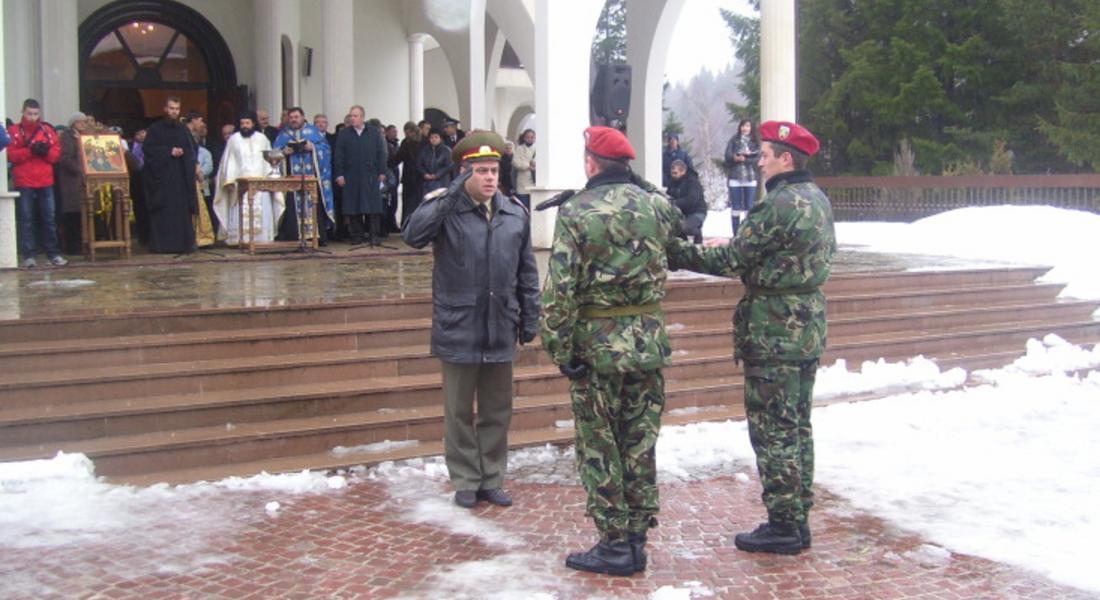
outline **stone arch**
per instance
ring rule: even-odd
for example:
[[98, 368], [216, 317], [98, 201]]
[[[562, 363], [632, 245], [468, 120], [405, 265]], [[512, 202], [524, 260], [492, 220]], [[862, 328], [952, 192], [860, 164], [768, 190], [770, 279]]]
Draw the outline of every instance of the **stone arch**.
[[[157, 106], [161, 103], [153, 98], [171, 93], [184, 94], [203, 99], [201, 107], [214, 127], [232, 120], [243, 97], [238, 87], [234, 60], [226, 42], [214, 25], [194, 9], [173, 0], [119, 0], [101, 7], [85, 19], [78, 29], [81, 108], [101, 118], [108, 117], [103, 112], [109, 106], [126, 114], [111, 115], [112, 120], [131, 130], [142, 126], [153, 117], [148, 108], [150, 104]], [[169, 39], [158, 63], [145, 65], [135, 61], [133, 49], [128, 49], [124, 37], [117, 32], [123, 27], [142, 23], [165, 28], [174, 32], [175, 37]], [[93, 54], [103, 41], [110, 41], [111, 35], [116, 38], [118, 58], [130, 62], [129, 71], [125, 65], [114, 73], [98, 78], [91, 73]], [[162, 76], [161, 67], [168, 67], [176, 53], [176, 44], [181, 44], [185, 53], [195, 53], [200, 60], [193, 63], [192, 70], [202, 67], [203, 77], [179, 76], [187, 70], [180, 68], [173, 76]]]
[[530, 103], [524, 103], [516, 107], [511, 116], [508, 123], [507, 138], [513, 140], [517, 140], [521, 132], [520, 127], [527, 118], [535, 113], [534, 106]]

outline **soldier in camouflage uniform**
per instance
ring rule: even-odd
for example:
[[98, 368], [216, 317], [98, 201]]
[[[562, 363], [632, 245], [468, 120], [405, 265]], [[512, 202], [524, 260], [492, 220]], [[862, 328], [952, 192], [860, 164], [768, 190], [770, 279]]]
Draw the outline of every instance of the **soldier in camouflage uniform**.
[[565, 564], [574, 569], [616, 575], [629, 575], [645, 569], [645, 538], [659, 508], [654, 451], [664, 404], [662, 367], [669, 365], [671, 349], [659, 303], [665, 295], [667, 262], [665, 240], [678, 234], [680, 214], [661, 193], [632, 174], [626, 162], [636, 156], [624, 134], [608, 127], [590, 127], [585, 132], [586, 187], [560, 206], [542, 301], [541, 330], [543, 346], [571, 383], [571, 400], [575, 418], [577, 463], [581, 481], [588, 494], [586, 513], [593, 518], [601, 539], [590, 551], [571, 554]]
[[820, 288], [828, 278], [836, 245], [831, 204], [804, 167], [809, 157], [816, 153], [820, 145], [809, 131], [795, 123], [770, 121], [761, 126], [762, 150], [759, 165], [766, 180], [767, 196], [752, 208], [728, 247], [702, 249], [678, 240], [669, 242], [670, 266], [718, 275], [741, 277], [746, 291], [734, 313], [735, 360], [744, 361], [746, 414], [769, 520], [752, 532], [735, 535], [735, 546], [743, 551], [795, 554], [810, 546], [811, 536], [807, 518], [813, 503], [812, 487], [814, 454], [810, 416], [815, 372], [826, 341], [826, 299]]

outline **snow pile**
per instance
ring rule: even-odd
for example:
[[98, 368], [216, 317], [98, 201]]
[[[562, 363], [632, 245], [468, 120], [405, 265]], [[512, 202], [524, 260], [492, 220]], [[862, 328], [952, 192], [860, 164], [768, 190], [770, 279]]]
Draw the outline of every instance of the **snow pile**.
[[[215, 482], [200, 482], [195, 486], [209, 485], [235, 491], [264, 491], [296, 494], [341, 489], [347, 486], [347, 479], [341, 475], [328, 476], [322, 473], [305, 470], [300, 472], [274, 475], [263, 472], [257, 475], [244, 478], [238, 477], [231, 477]], [[191, 486], [179, 486], [185, 488]]]
[[[995, 261], [1054, 267], [1039, 281], [1068, 283], [1061, 296], [1088, 299], [1100, 299], [1100, 277], [1096, 277], [1095, 252], [1086, 250], [1100, 238], [1100, 214], [1042, 206], [994, 206], [957, 209], [922, 219], [912, 223], [836, 222], [838, 243], [871, 252], [947, 256], [987, 261]], [[732, 229], [728, 210], [710, 212], [702, 230], [706, 238], [732, 238]]]
[[1094, 541], [1100, 534], [1100, 516], [1095, 511], [1100, 486], [1100, 372], [1092, 371], [1087, 377], [1006, 375], [1007, 369], [990, 378], [998, 383], [945, 392], [920, 392], [860, 403], [833, 405], [815, 411], [816, 481], [860, 509], [891, 521], [953, 551], [1036, 569], [1059, 582], [1100, 592], [1100, 572], [1095, 567]]
[[559, 576], [561, 556], [523, 552], [512, 552], [494, 558], [470, 561], [435, 568], [426, 578], [430, 584], [431, 593], [398, 596], [404, 600], [446, 598], [452, 600], [554, 600], [564, 597], [571, 597], [575, 587]]
[[336, 456], [344, 456], [352, 454], [367, 453], [372, 453], [374, 454], [415, 447], [419, 445], [419, 440], [410, 440], [396, 441], [384, 440], [383, 442], [361, 445], [351, 447], [337, 446], [331, 449], [330, 453]]
[[[160, 525], [166, 514], [174, 514], [175, 523], [186, 522], [192, 517], [204, 522], [196, 528], [200, 538], [203, 531], [212, 532], [232, 521], [231, 514], [241, 508], [246, 512], [255, 510], [220, 498], [220, 491], [272, 493], [289, 495], [320, 492], [346, 487], [346, 478], [309, 472], [281, 475], [262, 474], [246, 478], [234, 477], [213, 483], [205, 482], [174, 487], [162, 484], [142, 488], [107, 484], [95, 477], [93, 463], [84, 454], [59, 454], [53, 459], [0, 464], [0, 547], [51, 547], [100, 540], [105, 536], [125, 535], [127, 531], [142, 530]], [[227, 505], [214, 511], [213, 505], [223, 503]]]
[[865, 246], [866, 250], [887, 253], [904, 253], [948, 256], [1050, 266], [1054, 267], [1041, 281], [1069, 283], [1062, 296], [1081, 298], [1100, 298], [1100, 278], [1096, 277], [1095, 253], [1084, 250], [1092, 240], [1100, 239], [1100, 215], [1087, 212], [1042, 206], [995, 206], [957, 209], [922, 219], [910, 224], [856, 223], [837, 223], [838, 243]]
[[690, 581], [683, 584], [684, 587], [664, 586], [660, 587], [656, 591], [649, 595], [649, 600], [690, 600], [694, 598], [711, 597], [715, 594], [700, 582], [696, 581]]
[[1022, 375], [1047, 375], [1100, 367], [1100, 344], [1094, 346], [1091, 351], [1072, 344], [1055, 334], [1049, 334], [1041, 340], [1029, 339], [1026, 345], [1027, 353], [1007, 367], [996, 370], [981, 370], [974, 373], [975, 378], [985, 381], [995, 381], [1001, 378], [1012, 378]]
[[521, 545], [516, 534], [509, 532], [493, 522], [479, 517], [469, 510], [456, 506], [453, 502], [453, 491], [443, 483], [448, 479], [446, 466], [441, 456], [428, 459], [414, 459], [398, 463], [386, 462], [367, 472], [367, 479], [382, 482], [387, 486], [394, 514], [409, 522], [433, 526], [458, 535], [474, 536], [491, 546], [511, 548]]
[[896, 392], [922, 389], [926, 390], [947, 389], [957, 387], [966, 382], [967, 374], [964, 369], [955, 368], [942, 373], [934, 362], [919, 356], [901, 362], [891, 363], [880, 358], [876, 361], [864, 361], [858, 372], [847, 371], [847, 362], [843, 359], [838, 359], [834, 365], [820, 368], [817, 374], [814, 389], [815, 400], [822, 400], [858, 394]]

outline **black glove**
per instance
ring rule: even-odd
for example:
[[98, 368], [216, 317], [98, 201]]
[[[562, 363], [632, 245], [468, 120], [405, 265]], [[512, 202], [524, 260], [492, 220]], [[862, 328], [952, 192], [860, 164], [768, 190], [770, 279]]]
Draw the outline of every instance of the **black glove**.
[[519, 340], [520, 346], [531, 342], [536, 338], [536, 332], [528, 332], [521, 330], [519, 332]]
[[559, 369], [566, 377], [572, 381], [577, 381], [586, 378], [589, 372], [589, 366], [577, 357], [573, 357], [568, 364], [559, 365]]
[[468, 169], [456, 177], [449, 185], [447, 189], [447, 195], [451, 195], [460, 190], [465, 184], [467, 180], [471, 177], [473, 173], [472, 169]]
[[46, 142], [42, 141], [37, 141], [32, 144], [31, 145], [30, 149], [32, 153], [40, 157], [44, 157], [48, 154], [50, 149], [50, 145]]

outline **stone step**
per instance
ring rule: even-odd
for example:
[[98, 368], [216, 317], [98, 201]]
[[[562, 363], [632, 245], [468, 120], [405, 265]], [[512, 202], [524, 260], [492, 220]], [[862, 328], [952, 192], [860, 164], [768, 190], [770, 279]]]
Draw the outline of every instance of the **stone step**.
[[[158, 395], [195, 394], [284, 385], [325, 384], [341, 380], [426, 375], [438, 373], [438, 362], [428, 354], [426, 345], [329, 352], [190, 361], [147, 365], [128, 365], [94, 368], [7, 373], [0, 375], [0, 405], [7, 409], [55, 407], [72, 403], [111, 399], [140, 399]], [[674, 349], [678, 358], [695, 351], [708, 352], [729, 345], [729, 325], [711, 329], [673, 328]], [[887, 343], [912, 348], [921, 348], [923, 327], [873, 333], [883, 339], [874, 338], [838, 318], [839, 331], [851, 330], [850, 334], [840, 335], [835, 330], [831, 336], [832, 344], [839, 344], [848, 338], [863, 335], [871, 346]], [[535, 346], [522, 348], [516, 363], [521, 367], [542, 367], [552, 371], [548, 356]], [[996, 329], [996, 321], [988, 326], [994, 328], [993, 339], [1010, 334], [1010, 328], [1028, 325], [1026, 321], [1015, 321]], [[1047, 319], [1064, 327], [1079, 322], [1072, 313], [1063, 320]], [[1081, 309], [1072, 303], [1064, 303], [1075, 310]], [[706, 375], [717, 374], [707, 368]]]
[[[358, 351], [428, 343], [431, 321], [426, 317], [418, 319], [391, 319], [380, 321], [303, 325], [279, 328], [255, 328], [231, 330], [15, 343], [0, 348], [0, 373], [56, 372], [112, 365], [139, 365], [263, 356], [298, 355], [320, 352]], [[834, 297], [829, 300], [830, 320], [846, 326], [861, 318], [876, 319], [879, 325], [891, 325], [894, 311], [905, 311], [907, 320], [916, 316], [913, 311], [929, 314], [936, 319], [939, 307], [959, 309], [972, 306], [984, 323], [996, 318], [995, 308], [1031, 303], [1033, 312], [1057, 295], [1060, 285], [1017, 285], [977, 288], [963, 292], [953, 289], [882, 293], [874, 296], [859, 295]], [[666, 321], [670, 326], [714, 325], [717, 320], [729, 321], [736, 298], [721, 303], [685, 302], [665, 303]], [[1058, 313], [1088, 309], [1088, 302], [1078, 302], [1075, 309], [1065, 305], [1051, 308]], [[843, 320], [849, 315], [856, 315], [856, 319]]]
[[[113, 398], [47, 407], [33, 405], [20, 408], [5, 405], [0, 412], [0, 438], [5, 446], [36, 446], [47, 455], [56, 450], [53, 442], [89, 440], [105, 437], [134, 435], [144, 432], [210, 427], [293, 418], [321, 418], [356, 412], [374, 412], [399, 417], [438, 404], [441, 393], [439, 374], [426, 375], [378, 377], [337, 381], [320, 384], [294, 384], [198, 393], [153, 395], [138, 399]], [[954, 334], [927, 334], [903, 338], [871, 335], [833, 343], [823, 359], [823, 365], [844, 357], [851, 365], [880, 358], [899, 360], [921, 353], [947, 364], [989, 353], [988, 348], [1003, 347], [1003, 358], [1019, 356], [1026, 339], [1056, 332], [1074, 343], [1100, 342], [1100, 322], [1053, 325], [1049, 323], [1033, 323], [1007, 329], [972, 329]], [[724, 332], [725, 344], [715, 348], [676, 352], [673, 365], [664, 371], [669, 385], [691, 388], [692, 404], [710, 404], [728, 392], [715, 388], [716, 381], [728, 386], [738, 386], [741, 369], [730, 360], [729, 334]], [[519, 398], [567, 394], [567, 382], [549, 365], [516, 368], [516, 387]], [[997, 366], [997, 361], [979, 367]]]
[[[364, 465], [369, 466], [388, 461], [437, 456], [443, 453], [443, 442], [438, 439], [418, 440], [416, 445], [396, 448], [382, 452], [361, 452], [336, 455], [329, 448], [319, 452], [263, 458], [247, 461], [114, 474], [103, 473], [97, 460], [97, 472], [113, 483], [136, 485], [151, 485], [163, 482], [175, 484], [206, 480], [210, 481], [232, 476], [247, 476], [262, 473], [298, 472], [304, 470], [331, 471]], [[744, 418], [743, 403], [739, 382], [724, 389], [725, 394], [721, 400], [708, 404], [691, 404], [685, 389], [677, 390], [674, 383], [665, 384], [670, 403], [662, 420], [663, 427], [705, 421], [720, 421]], [[549, 444], [573, 444], [574, 429], [553, 425], [531, 428], [518, 428], [518, 419], [514, 416], [508, 442], [512, 449]], [[1019, 348], [1002, 350], [939, 361], [942, 369], [957, 367], [972, 369], [1002, 366], [1020, 356]], [[847, 402], [876, 397], [880, 394], [872, 393], [814, 402], [817, 406], [838, 402]], [[568, 397], [563, 394], [557, 404], [568, 414]], [[348, 447], [367, 442], [341, 444]]]
[[[0, 321], [0, 345], [38, 341], [69, 341], [77, 337], [81, 339], [261, 328], [275, 329], [307, 325], [373, 322], [392, 319], [415, 319], [430, 316], [430, 296], [411, 297], [332, 302], [309, 302], [292, 305], [180, 309], [119, 314], [99, 314], [92, 310], [87, 314], [30, 318]], [[1029, 283], [1048, 271], [1050, 267], [1012, 267], [1005, 268], [946, 271], [841, 273], [831, 277], [825, 288], [827, 295], [863, 295], [911, 290], [1022, 285]], [[667, 302], [723, 301], [741, 296], [744, 291], [739, 281], [716, 278], [703, 279], [691, 276], [673, 280], [668, 287]]]

